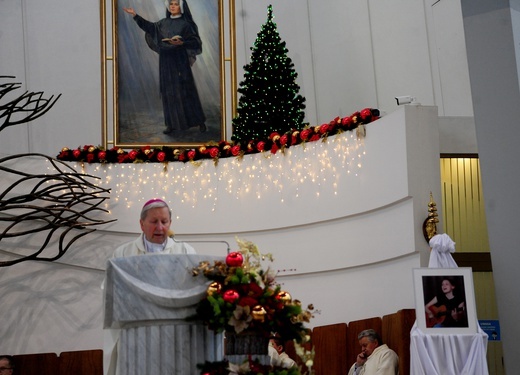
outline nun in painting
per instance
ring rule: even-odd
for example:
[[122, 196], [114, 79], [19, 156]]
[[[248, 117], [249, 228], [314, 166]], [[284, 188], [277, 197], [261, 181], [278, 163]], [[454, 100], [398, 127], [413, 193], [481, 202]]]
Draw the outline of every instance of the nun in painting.
[[133, 8], [122, 8], [125, 12], [133, 16], [134, 21], [146, 34], [146, 40], [150, 48], [159, 54], [159, 70], [160, 88], [166, 129], [162, 133], [169, 134], [179, 134], [192, 127], [198, 126], [201, 133], [206, 131], [205, 118], [191, 68], [196, 59], [196, 55], [202, 53], [202, 45], [197, 26], [193, 20], [189, 7], [185, 0], [167, 0], [165, 4], [167, 9], [167, 16], [157, 22], [151, 22], [138, 15]]

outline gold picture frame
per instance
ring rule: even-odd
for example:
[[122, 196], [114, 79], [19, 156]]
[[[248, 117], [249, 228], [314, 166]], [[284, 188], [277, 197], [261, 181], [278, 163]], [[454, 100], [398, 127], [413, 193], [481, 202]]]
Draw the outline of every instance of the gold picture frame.
[[[185, 0], [188, 6], [202, 41], [202, 53], [197, 55], [191, 69], [205, 117], [205, 132], [198, 124], [179, 132], [163, 133], [166, 129], [163, 112], [163, 107], [159, 85], [159, 54], [151, 49], [145, 37], [145, 32], [137, 25], [132, 15], [124, 12], [123, 8], [131, 8], [144, 19], [154, 22], [166, 17], [167, 8], [163, 0], [148, 1], [138, 0], [108, 0], [109, 4], [102, 0], [101, 11], [102, 24], [106, 26], [111, 23], [111, 31], [106, 28], [102, 30], [103, 85], [103, 145], [107, 147], [134, 148], [148, 146], [192, 147], [226, 139], [226, 86], [230, 85], [225, 79], [225, 63], [233, 63], [232, 59], [225, 58], [224, 27], [224, 0]], [[229, 17], [233, 17], [234, 9], [229, 1], [228, 5]], [[234, 83], [235, 69], [232, 65], [231, 72], [231, 87]], [[234, 40], [234, 30], [229, 33], [230, 45]], [[112, 128], [108, 125], [110, 112], [112, 112]], [[113, 57], [109, 56], [107, 52], [111, 43]], [[112, 83], [112, 97], [108, 88]], [[234, 21], [225, 24], [234, 26]]]

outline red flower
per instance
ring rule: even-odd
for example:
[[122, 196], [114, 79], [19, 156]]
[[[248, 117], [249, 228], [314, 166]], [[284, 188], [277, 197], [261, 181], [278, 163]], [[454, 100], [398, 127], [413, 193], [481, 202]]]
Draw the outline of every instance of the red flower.
[[257, 145], [257, 150], [260, 152], [264, 151], [265, 147], [265, 142], [263, 141], [259, 141]]
[[321, 138], [319, 134], [314, 134], [310, 139], [309, 141], [312, 142], [319, 140]]
[[162, 151], [159, 151], [157, 155], [157, 159], [159, 162], [163, 162], [165, 159], [166, 158], [166, 154]]
[[73, 154], [74, 158], [78, 159], [81, 155], [81, 151], [79, 149], [75, 149], [73, 152]]
[[228, 290], [223, 293], [223, 297], [224, 301], [229, 303], [233, 303], [239, 298], [239, 294], [235, 290], [229, 289], [231, 290]]
[[280, 137], [280, 143], [283, 147], [284, 146], [288, 143], [288, 138], [287, 134], [285, 134]]
[[258, 300], [252, 297], [248, 296], [241, 298], [238, 304], [241, 306], [248, 306], [253, 307], [257, 305], [258, 304]]
[[180, 153], [182, 154], [179, 154], [178, 160], [180, 161], [184, 161], [186, 157], [185, 153]]
[[195, 158], [196, 154], [195, 150], [191, 149], [193, 150], [189, 150], [187, 154], [187, 155], [189, 159], [189, 160], [193, 160]]
[[98, 154], [99, 161], [100, 160], [106, 160], [106, 152], [104, 151], [100, 151]]
[[249, 284], [249, 290], [248, 294], [251, 296], [256, 297], [260, 297], [264, 292], [264, 291], [257, 283], [253, 282]]
[[92, 163], [93, 162], [95, 158], [94, 154], [90, 153], [86, 155], [88, 156], [87, 157], [86, 159], [88, 163]]

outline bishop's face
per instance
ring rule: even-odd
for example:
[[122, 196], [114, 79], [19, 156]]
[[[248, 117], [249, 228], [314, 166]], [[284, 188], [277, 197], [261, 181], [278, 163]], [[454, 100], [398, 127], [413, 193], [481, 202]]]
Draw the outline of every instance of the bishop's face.
[[144, 220], [140, 220], [141, 229], [144, 234], [145, 238], [150, 242], [160, 244], [164, 243], [167, 238], [171, 223], [170, 210], [166, 207], [160, 207], [158, 208], [153, 208], [148, 211]]

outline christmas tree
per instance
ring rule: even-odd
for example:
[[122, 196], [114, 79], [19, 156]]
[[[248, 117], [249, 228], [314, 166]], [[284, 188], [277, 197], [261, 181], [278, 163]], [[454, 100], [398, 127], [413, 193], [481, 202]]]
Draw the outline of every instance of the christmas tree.
[[299, 86], [295, 81], [297, 77], [292, 60], [287, 56], [288, 50], [284, 41], [282, 41], [277, 30], [277, 26], [273, 19], [272, 5], [269, 5], [267, 22], [263, 24], [261, 30], [258, 34], [252, 49], [251, 62], [244, 66], [245, 74], [237, 93], [241, 94], [237, 110], [237, 115], [233, 120], [233, 129], [232, 140], [236, 143], [246, 144], [251, 140], [265, 139], [274, 132], [281, 134], [303, 127], [305, 98], [298, 94]]

